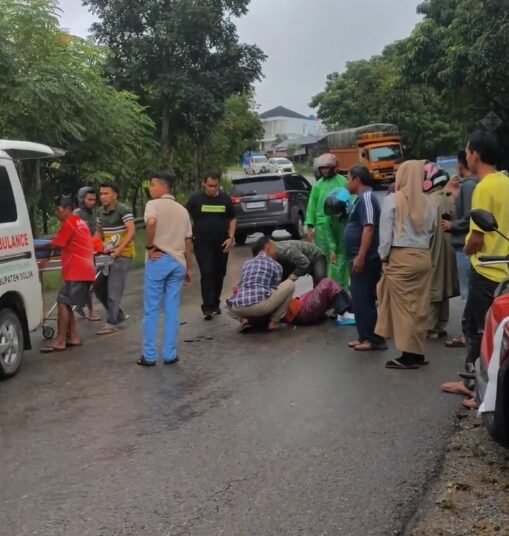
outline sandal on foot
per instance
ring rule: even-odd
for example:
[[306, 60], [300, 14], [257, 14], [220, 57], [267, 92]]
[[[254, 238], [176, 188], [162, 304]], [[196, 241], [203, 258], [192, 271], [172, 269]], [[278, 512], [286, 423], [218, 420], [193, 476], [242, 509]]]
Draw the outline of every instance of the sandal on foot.
[[366, 341], [355, 340], [348, 343], [348, 347], [353, 348], [360, 345], [364, 343]]
[[370, 341], [366, 341], [361, 343], [354, 347], [353, 347], [355, 351], [360, 352], [382, 351], [388, 350], [386, 345], [375, 345], [369, 342]]
[[389, 369], [406, 370], [418, 369], [420, 367], [414, 363], [410, 363], [412, 362], [402, 360], [402, 358], [398, 358], [386, 362], [386, 363], [385, 367]]
[[458, 395], [473, 397], [474, 393], [465, 386], [463, 382], [450, 382], [442, 384], [441, 389], [444, 393], [451, 394], [460, 394]]
[[115, 333], [119, 331], [119, 328], [112, 326], [104, 326], [104, 327], [100, 329], [97, 333], [97, 335], [106, 335]]
[[66, 344], [68, 348], [79, 347], [83, 346], [83, 342], [76, 343], [68, 342]]
[[156, 361], [147, 361], [142, 355], [137, 361], [137, 365], [147, 367], [151, 367], [156, 366]]
[[56, 347], [52, 345], [47, 345], [49, 346], [45, 346], [40, 349], [40, 352], [46, 354], [58, 352], [63, 352], [67, 350], [67, 347], [62, 347], [64, 348], [58, 347]]
[[466, 342], [462, 339], [461, 335], [460, 337], [456, 337], [450, 340], [448, 340], [444, 343], [445, 347], [450, 348], [465, 348], [466, 346]]

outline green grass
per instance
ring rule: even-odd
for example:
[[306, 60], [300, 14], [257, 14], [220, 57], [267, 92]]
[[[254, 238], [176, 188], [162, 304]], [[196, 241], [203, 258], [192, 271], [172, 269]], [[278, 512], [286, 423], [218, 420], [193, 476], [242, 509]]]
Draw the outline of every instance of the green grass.
[[[140, 269], [144, 268], [145, 262], [145, 228], [139, 228], [136, 233], [135, 244], [136, 254], [133, 263], [133, 269]], [[42, 284], [44, 292], [53, 292], [59, 289], [62, 283], [60, 271], [51, 271], [43, 274]]]

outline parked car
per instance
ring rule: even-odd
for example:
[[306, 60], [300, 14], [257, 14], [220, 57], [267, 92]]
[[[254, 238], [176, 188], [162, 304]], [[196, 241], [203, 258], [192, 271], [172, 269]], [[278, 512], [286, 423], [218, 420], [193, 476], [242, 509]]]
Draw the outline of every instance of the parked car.
[[292, 162], [286, 158], [272, 158], [268, 160], [269, 168], [269, 172], [274, 173], [295, 173], [295, 168]]
[[253, 177], [245, 177], [234, 179], [232, 183], [232, 200], [235, 207], [238, 221], [236, 236], [236, 242], [240, 245], [244, 244], [248, 235], [259, 231], [269, 236], [277, 229], [283, 229], [290, 233], [295, 240], [304, 237], [304, 224], [306, 211], [311, 191], [311, 185], [303, 176], [295, 174], [282, 174], [276, 173]]
[[22, 141], [0, 140], [0, 318], [0, 378], [12, 377], [21, 367], [24, 350], [31, 348], [30, 332], [34, 331], [41, 325], [43, 306], [42, 294], [30, 221], [25, 199], [14, 161], [32, 159], [39, 159], [57, 156], [56, 152], [48, 146]]
[[255, 175], [269, 172], [269, 165], [267, 157], [265, 155], [261, 155], [253, 155], [248, 158], [244, 164], [244, 172], [247, 174]]

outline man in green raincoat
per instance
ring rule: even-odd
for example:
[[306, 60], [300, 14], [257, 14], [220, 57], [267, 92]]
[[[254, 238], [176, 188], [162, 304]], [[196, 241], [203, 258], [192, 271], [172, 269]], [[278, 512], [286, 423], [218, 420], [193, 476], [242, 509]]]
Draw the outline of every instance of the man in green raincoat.
[[318, 171], [321, 178], [313, 186], [307, 209], [306, 222], [309, 232], [309, 237], [322, 252], [328, 260], [328, 276], [337, 282], [344, 289], [349, 289], [349, 269], [343, 239], [346, 220], [326, 215], [324, 206], [327, 198], [332, 192], [340, 188], [347, 188], [347, 179], [337, 172], [337, 160], [334, 154], [327, 153], [320, 156], [315, 163], [315, 167]]

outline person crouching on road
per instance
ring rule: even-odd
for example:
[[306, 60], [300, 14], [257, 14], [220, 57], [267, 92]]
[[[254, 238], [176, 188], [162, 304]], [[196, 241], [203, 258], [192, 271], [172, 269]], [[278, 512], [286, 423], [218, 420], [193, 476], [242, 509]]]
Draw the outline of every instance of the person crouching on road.
[[344, 290], [333, 280], [329, 278], [323, 278], [314, 289], [298, 297], [293, 298], [289, 305], [287, 313], [282, 321], [289, 325], [297, 325], [301, 326], [317, 324], [326, 319], [331, 312], [336, 317], [343, 314], [351, 308], [351, 300], [349, 294]]
[[241, 322], [241, 331], [245, 331], [251, 327], [248, 319], [270, 316], [268, 327], [269, 331], [276, 330], [287, 311], [295, 289], [295, 282], [289, 279], [281, 283], [283, 270], [280, 264], [276, 262], [276, 244], [268, 237], [264, 236], [255, 243], [252, 250], [254, 258], [249, 260], [244, 264], [240, 280], [235, 293], [227, 302], [230, 314]]
[[387, 350], [385, 339], [374, 333], [377, 321], [377, 286], [382, 274], [381, 260], [378, 253], [379, 235], [380, 205], [371, 188], [372, 180], [369, 170], [365, 166], [357, 165], [350, 170], [348, 177], [348, 188], [350, 193], [356, 197], [350, 212], [344, 235], [345, 246], [350, 266], [350, 290], [358, 335], [358, 339], [349, 343], [350, 347], [358, 351]]
[[233, 247], [237, 221], [233, 204], [230, 197], [220, 189], [220, 175], [213, 173], [208, 173], [204, 176], [203, 185], [203, 191], [193, 194], [187, 203], [186, 207], [192, 219], [194, 235], [194, 251], [200, 270], [201, 278], [202, 312], [205, 320], [211, 320], [213, 316], [221, 314], [221, 309], [220, 305], [224, 279], [226, 275], [229, 253]]
[[430, 245], [436, 222], [436, 208], [423, 192], [424, 170], [424, 161], [407, 161], [399, 167], [396, 178], [396, 193], [385, 198], [380, 219], [380, 240], [379, 253], [384, 273], [378, 288], [379, 313], [375, 333], [385, 339], [394, 338], [396, 348], [403, 353], [400, 357], [386, 363], [386, 368], [397, 369], [414, 369], [426, 364], [424, 353], [427, 334], [432, 272], [432, 266]]
[[42, 354], [63, 351], [70, 347], [76, 347], [82, 344], [77, 331], [73, 307], [85, 307], [90, 291], [90, 287], [95, 278], [94, 256], [92, 236], [86, 223], [77, 215], [73, 213], [74, 203], [72, 196], [60, 196], [56, 201], [55, 215], [62, 225], [52, 241], [37, 249], [61, 249], [62, 276], [64, 283], [57, 296], [58, 312], [58, 324], [57, 335], [54, 341], [41, 349]]
[[166, 172], [158, 172], [153, 175], [150, 181], [149, 191], [152, 200], [147, 203], [145, 211], [147, 261], [146, 262], [144, 284], [143, 355], [136, 363], [141, 366], [154, 366], [158, 360], [157, 336], [161, 303], [164, 311], [164, 333], [162, 355], [164, 364], [172, 365], [178, 362], [177, 347], [181, 298], [183, 286], [191, 283], [192, 255], [192, 228], [189, 214], [185, 208], [176, 201], [172, 193], [174, 177]]
[[315, 245], [305, 241], [295, 240], [276, 242], [276, 261], [283, 266], [283, 280], [290, 278], [295, 280], [306, 275], [311, 275], [313, 279], [313, 286], [315, 286], [327, 276], [327, 260], [319, 248]]

